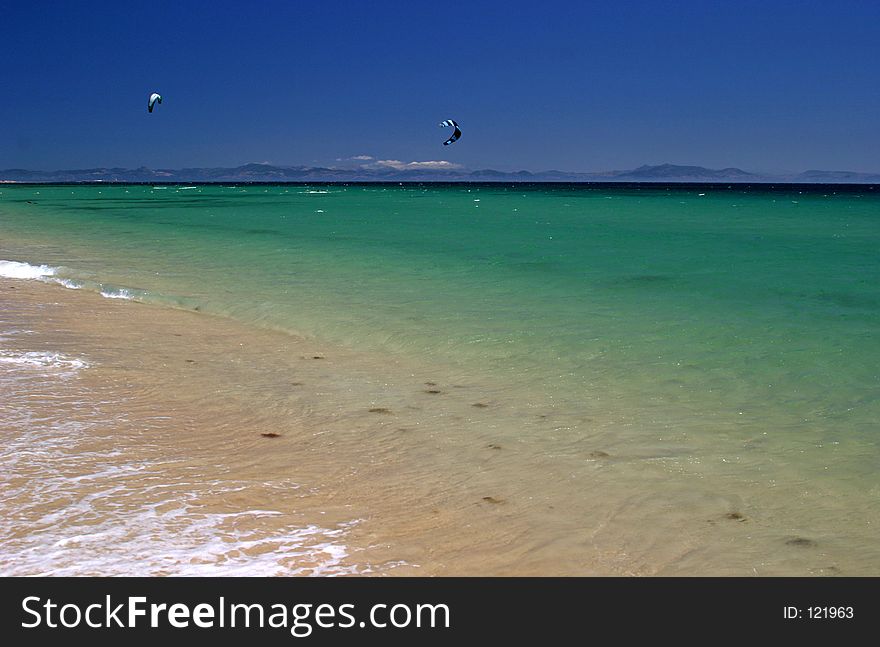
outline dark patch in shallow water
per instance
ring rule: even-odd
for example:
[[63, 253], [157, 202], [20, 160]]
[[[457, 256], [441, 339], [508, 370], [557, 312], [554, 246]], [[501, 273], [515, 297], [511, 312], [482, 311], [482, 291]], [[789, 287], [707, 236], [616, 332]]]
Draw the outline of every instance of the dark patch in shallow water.
[[388, 414], [392, 414], [391, 410], [383, 407], [375, 407], [369, 409], [369, 412], [373, 413]]
[[805, 548], [812, 548], [818, 545], [816, 541], [807, 538], [801, 537], [795, 537], [786, 540], [785, 543], [786, 545]]
[[555, 272], [559, 270], [560, 265], [556, 262], [544, 261], [527, 261], [523, 262], [512, 263], [511, 267], [522, 270], [540, 272]]
[[[83, 205], [65, 206], [63, 205], [60, 207], [66, 211], [81, 211], [90, 212], [113, 211], [120, 211], [130, 207], [124, 207], [120, 205]], [[133, 208], [138, 208], [134, 205], [132, 205]]]
[[842, 292], [832, 292], [822, 291], [815, 295], [815, 299], [841, 307], [855, 309], [860, 308], [875, 310], [878, 306], [878, 301], [873, 298]]
[[428, 389], [423, 391], [425, 392], [423, 393], [430, 394], [441, 394], [442, 392], [441, 390], [435, 389]]
[[281, 233], [276, 230], [267, 229], [247, 229], [243, 233], [254, 235], [277, 235]]
[[489, 407], [489, 404], [481, 402], [476, 402], [471, 405], [472, 407], [481, 408], [485, 408]]
[[282, 435], [274, 432], [265, 432], [267, 433], [263, 433], [259, 434], [263, 437], [268, 438], [276, 438], [281, 436]]
[[610, 454], [600, 450], [592, 451], [588, 454], [590, 458], [598, 459], [605, 458], [609, 458]]
[[486, 496], [481, 499], [484, 501], [491, 504], [501, 504], [505, 502], [504, 499], [497, 498], [492, 496]]
[[740, 512], [735, 511], [725, 514], [724, 517], [725, 519], [738, 521], [743, 522], [748, 519]]
[[642, 287], [662, 285], [671, 283], [675, 280], [673, 276], [654, 274], [644, 274], [640, 275], [633, 275], [619, 278], [609, 281], [607, 284], [613, 287]]

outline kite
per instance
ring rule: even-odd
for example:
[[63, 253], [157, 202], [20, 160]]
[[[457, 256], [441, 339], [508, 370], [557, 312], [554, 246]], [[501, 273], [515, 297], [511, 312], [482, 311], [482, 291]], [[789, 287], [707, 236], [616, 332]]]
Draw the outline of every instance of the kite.
[[443, 121], [439, 124], [442, 127], [453, 127], [454, 131], [452, 135], [444, 142], [444, 145], [449, 145], [453, 143], [458, 140], [462, 133], [457, 123], [451, 119]]

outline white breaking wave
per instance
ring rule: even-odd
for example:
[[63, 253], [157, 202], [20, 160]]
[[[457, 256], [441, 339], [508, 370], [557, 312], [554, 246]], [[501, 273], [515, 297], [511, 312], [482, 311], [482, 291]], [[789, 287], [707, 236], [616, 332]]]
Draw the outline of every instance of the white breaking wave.
[[136, 296], [132, 291], [125, 288], [119, 288], [113, 289], [109, 288], [105, 288], [100, 291], [101, 296], [112, 299], [134, 300]]
[[57, 276], [63, 268], [49, 266], [44, 264], [36, 265], [16, 261], [0, 260], [0, 278], [7, 278], [25, 280], [38, 280], [42, 282], [58, 284], [69, 289], [82, 289], [87, 286], [98, 290], [100, 294], [106, 298], [129, 300], [143, 299], [147, 293], [142, 290], [120, 287], [114, 287]]
[[52, 267], [45, 265], [31, 265], [27, 263], [12, 261], [0, 260], [0, 277], [18, 279], [42, 279], [53, 276], [57, 273], [57, 268]]
[[71, 279], [55, 278], [53, 281], [69, 289], [80, 289], [84, 286], [79, 282]]

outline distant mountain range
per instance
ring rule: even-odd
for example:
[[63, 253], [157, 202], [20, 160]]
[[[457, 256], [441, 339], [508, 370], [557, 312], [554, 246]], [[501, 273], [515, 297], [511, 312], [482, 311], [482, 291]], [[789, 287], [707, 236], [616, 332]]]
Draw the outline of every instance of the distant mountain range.
[[869, 184], [880, 183], [880, 173], [811, 170], [793, 175], [771, 175], [747, 172], [737, 168], [711, 169], [702, 167], [667, 164], [640, 167], [629, 170], [583, 173], [552, 170], [540, 172], [506, 172], [489, 169], [473, 170], [458, 168], [401, 168], [366, 166], [355, 168], [337, 168], [298, 166], [280, 166], [252, 163], [236, 167], [164, 169], [135, 168], [97, 168], [77, 170], [37, 171], [17, 169], [0, 170], [0, 182], [46, 183], [67, 182], [175, 183], [182, 182], [395, 182], [431, 181], [450, 182], [650, 182], [671, 183], [675, 182], [744, 183], [840, 183]]

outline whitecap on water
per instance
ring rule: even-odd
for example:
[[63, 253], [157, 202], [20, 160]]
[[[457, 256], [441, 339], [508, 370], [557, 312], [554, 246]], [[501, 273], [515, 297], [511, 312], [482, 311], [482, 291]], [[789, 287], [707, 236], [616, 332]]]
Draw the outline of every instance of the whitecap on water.
[[18, 279], [39, 279], [54, 276], [58, 269], [47, 265], [33, 265], [26, 263], [14, 261], [0, 260], [0, 277]]
[[102, 288], [100, 292], [101, 296], [112, 299], [134, 300], [138, 296], [132, 291], [125, 288]]

